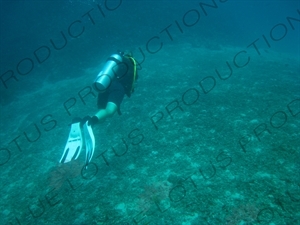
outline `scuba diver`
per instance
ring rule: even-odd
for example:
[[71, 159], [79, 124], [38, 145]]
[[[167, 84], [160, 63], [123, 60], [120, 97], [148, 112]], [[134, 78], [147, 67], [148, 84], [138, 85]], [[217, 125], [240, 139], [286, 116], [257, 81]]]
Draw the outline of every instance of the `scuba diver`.
[[86, 169], [93, 156], [95, 147], [95, 140], [92, 128], [96, 123], [102, 122], [107, 118], [113, 116], [117, 111], [119, 115], [121, 115], [120, 106], [125, 95], [127, 95], [129, 98], [134, 91], [135, 83], [138, 78], [137, 71], [137, 63], [130, 53], [118, 52], [111, 55], [107, 60], [103, 68], [97, 76], [93, 84], [94, 89], [98, 92], [97, 105], [99, 110], [93, 117], [87, 116], [82, 119], [80, 118], [74, 118], [71, 125], [71, 129], [69, 135], [63, 154], [59, 162], [62, 163], [66, 163], [77, 159], [81, 151], [84, 141], [86, 148], [86, 154], [85, 167]]

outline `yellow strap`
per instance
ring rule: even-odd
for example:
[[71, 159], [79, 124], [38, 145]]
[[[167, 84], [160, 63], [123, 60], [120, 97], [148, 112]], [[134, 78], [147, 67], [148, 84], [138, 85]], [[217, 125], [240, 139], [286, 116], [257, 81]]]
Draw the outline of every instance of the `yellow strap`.
[[132, 92], [134, 88], [134, 84], [136, 80], [136, 70], [137, 66], [136, 65], [136, 61], [133, 57], [129, 56], [126, 57], [130, 58], [133, 62], [134, 66], [134, 74], [133, 81], [131, 89], [131, 93]]

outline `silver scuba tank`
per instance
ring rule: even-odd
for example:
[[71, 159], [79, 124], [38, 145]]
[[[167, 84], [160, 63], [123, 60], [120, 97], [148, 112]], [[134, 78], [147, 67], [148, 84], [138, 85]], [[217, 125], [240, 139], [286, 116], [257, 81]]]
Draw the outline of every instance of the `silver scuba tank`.
[[119, 66], [122, 62], [122, 56], [119, 54], [112, 54], [107, 60], [103, 68], [97, 76], [94, 82], [94, 87], [97, 91], [102, 92], [103, 92], [109, 87], [111, 83], [114, 79], [116, 76], [117, 71], [118, 73], [118, 68]]

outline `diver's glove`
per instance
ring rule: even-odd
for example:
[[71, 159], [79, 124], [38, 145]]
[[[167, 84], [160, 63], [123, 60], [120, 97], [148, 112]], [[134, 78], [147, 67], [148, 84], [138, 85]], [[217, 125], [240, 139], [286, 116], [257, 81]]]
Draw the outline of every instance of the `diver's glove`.
[[79, 122], [81, 122], [81, 126], [83, 126], [87, 121], [88, 123], [89, 126], [93, 126], [99, 122], [99, 120], [97, 116], [89, 117], [91, 116], [86, 116]]
[[91, 117], [88, 121], [88, 125], [91, 126], [92, 126], [98, 123], [99, 121], [98, 117], [96, 116]]

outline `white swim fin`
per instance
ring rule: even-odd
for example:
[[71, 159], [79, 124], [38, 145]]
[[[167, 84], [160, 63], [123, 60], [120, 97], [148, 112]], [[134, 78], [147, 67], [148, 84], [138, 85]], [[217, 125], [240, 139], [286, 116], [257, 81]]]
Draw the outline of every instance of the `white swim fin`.
[[62, 163], [66, 163], [71, 161], [77, 159], [81, 151], [82, 147], [82, 134], [80, 124], [80, 122], [76, 122], [71, 125], [71, 129], [69, 135], [63, 154], [59, 162]]
[[83, 126], [83, 132], [86, 148], [86, 156], [85, 165], [86, 169], [91, 160], [93, 156], [95, 148], [95, 139], [91, 125], [88, 125], [88, 120]]

